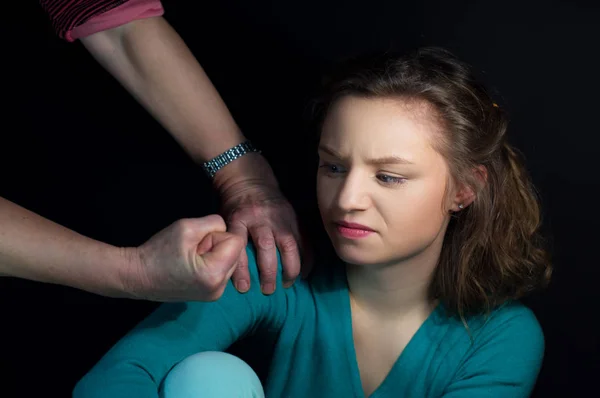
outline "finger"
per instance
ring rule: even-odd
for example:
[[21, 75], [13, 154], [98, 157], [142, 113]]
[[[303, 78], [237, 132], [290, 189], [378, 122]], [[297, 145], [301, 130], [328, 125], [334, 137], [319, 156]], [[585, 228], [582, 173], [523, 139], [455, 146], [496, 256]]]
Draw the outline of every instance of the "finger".
[[236, 264], [236, 266], [231, 276], [235, 287], [241, 293], [246, 293], [250, 288], [250, 276], [248, 268], [248, 261], [245, 246], [247, 245], [248, 231], [245, 225], [239, 222], [237, 223], [231, 223], [229, 227], [229, 232], [239, 237], [243, 242], [244, 250], [242, 250]]
[[[216, 232], [209, 235], [203, 240], [202, 244], [210, 247], [200, 256], [205, 269], [211, 271], [208, 273], [220, 273], [227, 275], [234, 270], [237, 261], [244, 246], [242, 241], [238, 236], [223, 232]], [[209, 241], [209, 243], [204, 243], [204, 241]]]
[[198, 244], [210, 233], [215, 232], [226, 232], [226, 226], [225, 222], [221, 216], [214, 214], [204, 217], [185, 220], [183, 224], [185, 233]]
[[[293, 235], [295, 238], [299, 253], [300, 272], [303, 279], [307, 278], [312, 270], [314, 262], [313, 261], [313, 255], [306, 232], [305, 228], [294, 219], [294, 221], [291, 225], [292, 227]], [[291, 286], [289, 279], [286, 285], [284, 281], [284, 286], [287, 287]], [[284, 278], [286, 278], [285, 272], [286, 266], [284, 263]], [[294, 279], [298, 277], [296, 275]]]
[[[237, 267], [234, 265], [226, 274], [223, 280], [224, 282], [216, 291], [213, 297], [213, 300], [217, 300], [221, 297], [224, 292], [227, 283], [232, 276], [235, 271]], [[236, 236], [236, 238], [238, 238], [239, 239], [240, 238]]]
[[205, 236], [203, 240], [198, 244], [196, 252], [200, 256], [208, 252], [213, 249], [213, 247], [222, 242], [230, 238], [232, 234], [225, 232], [211, 232]]
[[236, 263], [239, 257], [239, 253], [244, 247], [242, 240], [238, 236], [222, 232], [211, 233], [204, 241], [211, 241], [212, 248], [200, 257], [200, 262], [204, 272], [200, 272], [200, 285], [206, 290], [202, 293], [210, 301], [218, 300], [222, 295], [231, 276], [235, 269]]
[[277, 245], [281, 254], [283, 269], [283, 284], [286, 289], [291, 286], [299, 274], [301, 265], [300, 262], [300, 255], [298, 242], [296, 237], [292, 234], [289, 234], [276, 237]]
[[[240, 260], [241, 256], [246, 257], [245, 249], [245, 245], [242, 245], [241, 252], [243, 253], [238, 258], [235, 263], [233, 267], [227, 272], [225, 280], [228, 281], [232, 278], [233, 275], [238, 268], [240, 263], [243, 260]], [[241, 292], [244, 293], [246, 292]]]
[[265, 225], [263, 226], [256, 227], [250, 230], [250, 233], [257, 248], [257, 258], [260, 275], [261, 287], [262, 292], [267, 295], [272, 294], [275, 290], [276, 286], [277, 266], [277, 256], [275, 240], [270, 227]]
[[248, 266], [248, 260], [247, 255], [245, 250], [243, 250], [237, 261], [233, 271], [231, 277], [236, 288], [240, 293], [246, 293], [250, 288], [250, 276]]

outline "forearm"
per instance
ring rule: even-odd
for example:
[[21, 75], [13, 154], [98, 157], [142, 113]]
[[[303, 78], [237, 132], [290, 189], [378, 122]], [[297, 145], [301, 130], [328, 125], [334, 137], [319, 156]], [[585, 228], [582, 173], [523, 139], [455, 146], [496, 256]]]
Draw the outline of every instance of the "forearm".
[[122, 284], [123, 276], [129, 265], [128, 256], [129, 250], [115, 247], [86, 237], [55, 223], [0, 197], [0, 275], [18, 277], [41, 282], [66, 285], [94, 293], [112, 297], [125, 297]]
[[83, 43], [100, 64], [104, 66], [171, 134], [197, 163], [201, 163], [212, 158], [243, 141], [243, 136], [222, 99], [202, 68], [181, 38], [162, 16], [131, 22], [121, 27], [98, 33], [82, 39]]

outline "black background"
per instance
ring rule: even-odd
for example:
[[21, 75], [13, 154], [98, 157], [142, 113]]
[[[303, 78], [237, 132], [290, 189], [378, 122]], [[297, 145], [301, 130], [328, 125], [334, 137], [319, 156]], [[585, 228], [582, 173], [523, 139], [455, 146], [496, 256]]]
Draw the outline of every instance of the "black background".
[[[552, 287], [527, 301], [539, 318], [546, 336], [546, 357], [534, 396], [594, 396], [599, 368], [598, 283], [597, 230], [600, 219], [597, 202], [600, 182], [598, 123], [600, 80], [600, 6], [585, 1], [389, 1], [293, 0], [280, 2], [227, 0], [215, 2], [165, 1], [166, 19], [176, 28], [202, 64], [247, 136], [261, 147], [275, 169], [281, 185], [302, 218], [318, 225], [314, 205], [314, 134], [308, 122], [307, 105], [323, 73], [337, 58], [372, 50], [402, 50], [430, 44], [445, 46], [479, 69], [487, 83], [498, 92], [497, 102], [511, 113], [510, 139], [523, 151], [543, 201], [545, 226], [552, 239], [555, 271]], [[169, 135], [93, 60], [80, 44], [62, 42], [53, 33], [48, 20], [36, 1], [21, 0], [3, 8], [1, 16], [2, 92], [0, 139], [0, 195], [87, 236], [116, 245], [138, 245], [178, 218], [200, 216], [215, 212], [217, 201], [205, 177]], [[4, 278], [0, 280], [1, 396], [69, 395], [73, 385], [119, 337], [155, 307], [154, 303], [103, 298], [69, 288]]]

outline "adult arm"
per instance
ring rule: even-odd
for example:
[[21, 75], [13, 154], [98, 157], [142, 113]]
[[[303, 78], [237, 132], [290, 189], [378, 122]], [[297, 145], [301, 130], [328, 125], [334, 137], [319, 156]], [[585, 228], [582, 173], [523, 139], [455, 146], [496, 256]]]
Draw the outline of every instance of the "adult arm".
[[0, 275], [22, 278], [42, 282], [67, 285], [102, 295], [114, 297], [126, 297], [123, 281], [130, 267], [132, 258], [128, 250], [100, 242], [84, 236], [47, 219], [5, 199], [0, 197]]
[[181, 220], [165, 228], [140, 246], [127, 248], [117, 247], [86, 237], [0, 197], [0, 276], [10, 276], [48, 283], [65, 285], [109, 297], [148, 299], [157, 301], [214, 300], [221, 295], [235, 268], [235, 263], [244, 246], [240, 238], [224, 232], [226, 227], [222, 218], [215, 215], [201, 218]]
[[[99, 63], [119, 81], [169, 132], [198, 164], [209, 160], [245, 140], [224, 102], [204, 71], [182, 39], [164, 18], [159, 16], [135, 21], [81, 38], [82, 42]], [[297, 277], [300, 271], [299, 243], [300, 239], [295, 212], [280, 191], [272, 169], [264, 157], [257, 153], [251, 153], [234, 161], [216, 173], [213, 184], [222, 198], [224, 215], [230, 231], [246, 241], [250, 234], [257, 247], [263, 292], [268, 294], [273, 292], [276, 270], [276, 247], [281, 251], [284, 267], [284, 278], [288, 285]], [[239, 291], [247, 291], [250, 282], [245, 254], [241, 254], [234, 278]]]

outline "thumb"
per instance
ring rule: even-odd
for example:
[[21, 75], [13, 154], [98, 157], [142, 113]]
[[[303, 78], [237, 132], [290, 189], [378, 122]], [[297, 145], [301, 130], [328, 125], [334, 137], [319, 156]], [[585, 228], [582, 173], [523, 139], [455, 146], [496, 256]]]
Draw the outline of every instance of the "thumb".
[[203, 267], [221, 270], [227, 273], [235, 268], [236, 263], [244, 247], [244, 242], [240, 237], [226, 232], [214, 232], [208, 234], [200, 243], [197, 248], [197, 253], [200, 258]]

